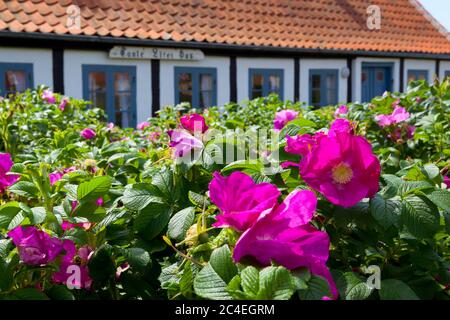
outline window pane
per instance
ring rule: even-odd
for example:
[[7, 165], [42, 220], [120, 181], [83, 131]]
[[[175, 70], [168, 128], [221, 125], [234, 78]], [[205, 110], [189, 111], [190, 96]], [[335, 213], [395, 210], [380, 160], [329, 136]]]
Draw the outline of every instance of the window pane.
[[416, 80], [415, 78], [415, 74], [411, 72], [409, 72], [408, 75], [408, 82], [410, 82]]
[[213, 99], [212, 98], [213, 92], [211, 91], [201, 91], [200, 94], [200, 108], [206, 108], [211, 107], [213, 103]]
[[251, 95], [251, 99], [260, 98], [258, 97], [263, 97], [262, 90], [253, 90]]
[[280, 77], [276, 75], [270, 75], [269, 78], [269, 89], [270, 93], [278, 93], [280, 90]]
[[115, 122], [123, 128], [131, 127], [131, 89], [131, 78], [130, 74], [125, 72], [119, 73], [114, 73], [114, 104]]
[[106, 103], [106, 74], [103, 72], [89, 72], [89, 98], [93, 103], [95, 107], [103, 108], [105, 111]]
[[426, 73], [422, 72], [418, 74], [420, 75], [419, 76], [418, 79], [421, 80], [426, 80]]
[[213, 76], [210, 74], [200, 74], [199, 81], [200, 81], [199, 86], [200, 84], [200, 90], [213, 90]]
[[377, 71], [376, 73], [376, 77], [377, 81], [384, 81], [384, 72], [382, 71]]
[[260, 74], [253, 74], [252, 77], [252, 90], [262, 90], [263, 86], [263, 76]]
[[179, 94], [179, 102], [188, 102], [192, 104], [192, 92], [186, 91], [180, 91]]
[[327, 89], [336, 89], [336, 76], [337, 75], [329, 73], [331, 74], [327, 74], [326, 81], [326, 85]]
[[321, 101], [321, 94], [319, 89], [316, 89], [312, 90], [312, 95], [311, 100], [313, 105], [315, 106], [320, 105]]
[[364, 82], [367, 80], [368, 76], [367, 72], [365, 71], [363, 71], [361, 75], [361, 79], [363, 83]]
[[319, 74], [313, 74], [312, 77], [312, 88], [320, 88], [321, 84], [321, 78]]
[[326, 104], [330, 105], [335, 104], [337, 103], [336, 98], [336, 90], [332, 89], [333, 90], [328, 89], [330, 90], [327, 90], [327, 99]]
[[5, 72], [5, 83], [6, 93], [22, 92], [26, 90], [26, 77], [27, 75], [25, 71], [15, 71], [11, 70]]
[[190, 73], [179, 73], [178, 76], [178, 87], [179, 91], [191, 91], [192, 89], [192, 74]]

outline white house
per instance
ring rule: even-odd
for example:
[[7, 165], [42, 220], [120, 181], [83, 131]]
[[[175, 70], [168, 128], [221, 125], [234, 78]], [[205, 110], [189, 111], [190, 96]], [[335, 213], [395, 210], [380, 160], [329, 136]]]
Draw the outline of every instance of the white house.
[[450, 74], [450, 35], [414, 0], [351, 0], [252, 0], [194, 0], [62, 1], [0, 1], [0, 96], [42, 84], [49, 86], [55, 91], [78, 98], [84, 98], [105, 109], [111, 121], [123, 126], [133, 126], [153, 115], [162, 106], [186, 101], [198, 108], [263, 96], [275, 91], [284, 99], [304, 102], [318, 107], [351, 101], [367, 101], [387, 90], [403, 91], [410, 80], [421, 79], [432, 81], [436, 76], [442, 79]]

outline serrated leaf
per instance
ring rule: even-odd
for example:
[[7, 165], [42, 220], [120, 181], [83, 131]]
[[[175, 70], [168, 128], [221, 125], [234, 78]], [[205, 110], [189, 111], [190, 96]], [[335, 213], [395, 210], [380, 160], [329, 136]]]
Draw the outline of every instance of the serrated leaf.
[[188, 207], [176, 213], [170, 220], [168, 226], [168, 236], [173, 239], [180, 241], [184, 239], [188, 230], [192, 225], [194, 221], [195, 217], [195, 207]]
[[152, 212], [148, 211], [148, 210], [140, 212], [136, 217], [133, 224], [133, 228], [137, 231], [139, 231], [142, 237], [149, 241], [156, 237], [158, 235], [167, 227], [172, 211], [172, 209], [165, 206], [155, 205], [151, 207], [156, 211]]
[[426, 197], [432, 201], [435, 205], [443, 209], [448, 213], [450, 213], [450, 192], [446, 190], [436, 190], [431, 193], [426, 195]]
[[160, 194], [155, 186], [148, 184], [143, 183], [136, 184], [125, 190], [123, 195], [122, 200], [126, 208], [137, 211], [145, 208], [151, 203], [157, 203], [161, 204], [165, 202], [160, 196]]
[[77, 189], [77, 199], [80, 201], [92, 200], [96, 200], [100, 197], [108, 193], [108, 192], [111, 187], [111, 178], [108, 176], [102, 176], [98, 177], [95, 177], [89, 181], [84, 182], [79, 185]]
[[134, 268], [139, 271], [144, 271], [147, 266], [150, 262], [151, 261], [150, 256], [148, 252], [141, 248], [127, 248], [126, 251], [127, 262], [129, 263], [132, 268]]
[[116, 269], [115, 265], [113, 261], [112, 252], [112, 248], [109, 244], [104, 244], [96, 250], [94, 252], [88, 263], [89, 274], [92, 279], [96, 281], [103, 282], [107, 280], [115, 275]]
[[359, 277], [355, 273], [351, 272], [346, 272], [339, 278], [336, 285], [340, 288], [340, 292], [341, 296], [345, 297], [345, 300], [364, 300], [368, 298], [372, 292], [372, 289]]
[[215, 249], [211, 255], [209, 264], [210, 263], [212, 267], [219, 276], [227, 283], [236, 275], [238, 270], [231, 257], [231, 253], [228, 245], [223, 245], [222, 247]]
[[0, 229], [8, 227], [8, 226], [16, 215], [21, 211], [21, 209], [18, 202], [8, 202], [0, 207]]
[[269, 300], [287, 300], [291, 297], [294, 292], [294, 284], [293, 280], [289, 271], [283, 267], [277, 267], [271, 266], [267, 267], [260, 271], [259, 276], [259, 289], [257, 297], [258, 299]]
[[32, 208], [31, 209], [31, 220], [32, 224], [40, 224], [44, 222], [46, 218], [46, 209], [43, 207], [34, 207]]
[[75, 298], [73, 294], [67, 287], [68, 286], [60, 285], [56, 285], [52, 287], [47, 291], [46, 290], [47, 295], [53, 300], [75, 300]]
[[252, 266], [249, 266], [242, 270], [240, 277], [241, 277], [241, 284], [242, 288], [244, 291], [248, 296], [256, 298], [257, 295], [259, 291], [259, 272], [256, 268]]
[[396, 223], [399, 217], [401, 210], [401, 202], [394, 200], [389, 199], [385, 199], [378, 194], [370, 200], [370, 211], [374, 219], [381, 225], [386, 228], [388, 228]]
[[311, 277], [308, 283], [308, 289], [298, 291], [298, 294], [301, 300], [321, 300], [324, 296], [331, 297], [331, 292], [328, 283], [326, 279], [320, 276], [315, 275], [311, 275]]
[[31, 198], [36, 198], [39, 192], [38, 188], [34, 185], [34, 183], [26, 181], [20, 181], [9, 187], [9, 191], [15, 194], [26, 197]]
[[227, 290], [227, 285], [223, 279], [217, 274], [209, 263], [197, 274], [194, 280], [194, 290], [197, 295], [204, 298], [214, 300], [231, 300], [232, 298]]
[[379, 293], [381, 300], [419, 300], [419, 299], [413, 290], [405, 283], [399, 280], [395, 279], [387, 279], [381, 281], [381, 287]]
[[206, 196], [202, 195], [192, 191], [189, 191], [188, 194], [189, 199], [191, 202], [193, 204], [197, 206], [202, 208], [205, 206], [211, 205], [210, 204], [210, 202]]
[[431, 238], [437, 231], [439, 227], [439, 213], [432, 203], [427, 203], [419, 197], [414, 196], [412, 197], [408, 197], [403, 200], [401, 215], [401, 221], [412, 235], [418, 238]]

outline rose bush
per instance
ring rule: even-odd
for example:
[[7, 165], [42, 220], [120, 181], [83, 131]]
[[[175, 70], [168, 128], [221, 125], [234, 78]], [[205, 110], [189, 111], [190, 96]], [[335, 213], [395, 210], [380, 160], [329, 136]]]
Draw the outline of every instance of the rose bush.
[[[89, 103], [56, 94], [44, 88], [0, 99], [0, 299], [320, 299], [449, 299], [450, 270], [450, 194], [449, 190], [450, 126], [450, 85], [449, 81], [430, 85], [423, 82], [412, 82], [406, 93], [388, 93], [365, 104], [356, 103], [318, 109], [280, 100], [274, 96], [198, 111], [185, 104], [163, 108], [156, 117], [140, 123], [136, 128], [123, 129], [107, 123], [102, 109], [87, 107]], [[380, 285], [365, 280], [379, 269]]]

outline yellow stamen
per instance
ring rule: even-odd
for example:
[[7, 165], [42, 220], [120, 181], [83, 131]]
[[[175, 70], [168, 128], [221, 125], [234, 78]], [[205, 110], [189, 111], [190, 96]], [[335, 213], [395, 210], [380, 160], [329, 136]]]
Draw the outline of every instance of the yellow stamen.
[[335, 166], [332, 170], [332, 177], [335, 183], [344, 184], [350, 182], [353, 176], [353, 172], [351, 168], [348, 164], [344, 163], [340, 163], [339, 165]]

